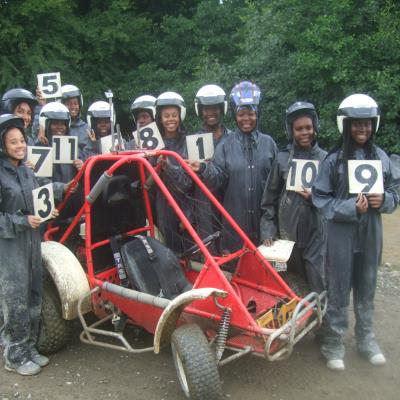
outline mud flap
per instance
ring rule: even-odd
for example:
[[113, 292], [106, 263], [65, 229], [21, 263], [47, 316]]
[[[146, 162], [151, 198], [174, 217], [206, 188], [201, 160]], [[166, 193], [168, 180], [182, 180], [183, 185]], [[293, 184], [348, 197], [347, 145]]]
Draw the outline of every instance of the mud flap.
[[[43, 266], [49, 273], [57, 289], [61, 304], [62, 313], [62, 317], [67, 320], [71, 320], [78, 316], [78, 301], [86, 294], [90, 292], [89, 284], [85, 273], [81, 265], [77, 259], [69, 249], [60, 243], [52, 241], [47, 241], [42, 243], [42, 254]], [[83, 313], [91, 311], [90, 297], [82, 306]]]
[[171, 335], [176, 328], [176, 324], [184, 308], [192, 302], [196, 300], [202, 300], [212, 296], [224, 298], [227, 296], [227, 292], [214, 288], [202, 288], [198, 289], [193, 289], [180, 295], [170, 302], [163, 312], [158, 322], [154, 337], [154, 352], [158, 354], [161, 348], [169, 344], [171, 339]]

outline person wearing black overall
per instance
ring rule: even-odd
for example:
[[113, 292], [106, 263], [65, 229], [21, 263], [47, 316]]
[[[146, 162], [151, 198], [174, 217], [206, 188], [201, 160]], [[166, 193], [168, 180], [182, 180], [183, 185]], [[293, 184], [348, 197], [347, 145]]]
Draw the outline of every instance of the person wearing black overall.
[[313, 104], [306, 102], [301, 101], [293, 103], [287, 110], [285, 121], [286, 131], [289, 144], [279, 152], [274, 162], [266, 184], [261, 202], [262, 214], [260, 225], [260, 234], [262, 242], [267, 246], [271, 246], [274, 240], [281, 239], [294, 241], [295, 245], [287, 264], [287, 270], [301, 277], [309, 284], [311, 290], [320, 293], [324, 290], [323, 231], [323, 222], [319, 212], [311, 203], [311, 181], [309, 188], [304, 187], [300, 190], [295, 191], [286, 189], [289, 172], [293, 160], [313, 160], [322, 161], [327, 153], [319, 147], [316, 138], [319, 126], [317, 113]]
[[39, 186], [35, 177], [33, 170], [25, 165], [24, 161], [26, 153], [26, 135], [24, 131], [24, 123], [22, 119], [10, 114], [2, 114], [0, 118], [0, 303], [4, 317], [4, 324], [1, 328], [1, 339], [4, 350], [5, 369], [23, 375], [34, 375], [40, 372], [42, 367], [46, 366], [49, 362], [48, 358], [38, 353], [36, 346], [39, 332], [39, 327], [42, 299], [42, 278], [41, 237], [39, 229], [41, 221], [34, 213], [32, 190]]
[[[228, 104], [225, 91], [219, 86], [213, 84], [209, 84], [200, 88], [196, 94], [194, 102], [196, 115], [202, 120], [202, 126], [195, 134], [212, 133], [214, 149], [214, 153], [216, 148], [223, 143], [232, 132], [223, 124], [223, 119], [228, 110]], [[222, 225], [221, 215], [211, 204], [207, 198], [199, 188], [195, 186], [193, 195], [194, 199], [193, 203], [195, 223], [197, 231], [202, 239], [221, 231]], [[219, 240], [217, 239], [209, 246], [209, 250], [215, 254], [220, 254]], [[223, 199], [223, 195], [222, 190], [213, 191], [213, 195], [222, 203]]]
[[[328, 293], [328, 305], [326, 317], [326, 327], [321, 347], [322, 354], [326, 359], [328, 368], [337, 371], [345, 370], [344, 358], [345, 350], [343, 339], [348, 327], [348, 309], [352, 289], [355, 319], [355, 335], [358, 353], [373, 365], [382, 365], [387, 362], [377, 342], [373, 330], [374, 297], [377, 279], [377, 269], [381, 262], [382, 246], [383, 245], [381, 213], [391, 213], [396, 209], [399, 199], [396, 191], [400, 183], [400, 177], [385, 152], [374, 144], [374, 137], [379, 128], [380, 112], [377, 103], [370, 97], [363, 94], [354, 94], [343, 100], [338, 109], [337, 122], [341, 137], [337, 146], [333, 148], [320, 166], [319, 172], [312, 189], [313, 204], [322, 212], [327, 221], [326, 262], [326, 269]], [[349, 164], [350, 160], [366, 160], [365, 165], [372, 160], [380, 161], [383, 178], [383, 194], [370, 192], [366, 183], [368, 173], [359, 178], [363, 188], [355, 194], [355, 189], [350, 190], [350, 183], [354, 187], [354, 180], [350, 181]]]
[[[192, 168], [213, 192], [220, 191], [223, 197], [223, 206], [243, 230], [257, 246], [260, 242], [259, 226], [261, 215], [261, 209], [260, 205], [263, 192], [270, 170], [277, 153], [277, 147], [272, 137], [261, 132], [258, 128], [260, 112], [261, 91], [257, 85], [249, 81], [243, 81], [233, 87], [230, 96], [230, 105], [237, 127], [235, 131], [227, 136], [223, 143], [218, 145], [210, 162], [206, 164], [195, 162], [191, 163]], [[229, 253], [239, 250], [243, 245], [241, 239], [233, 230], [228, 222], [222, 219], [222, 234], [220, 244], [222, 253]]]
[[[183, 99], [178, 93], [169, 91], [159, 95], [156, 102], [156, 121], [165, 145], [165, 150], [175, 151], [179, 155], [186, 160], [188, 156], [186, 141], [186, 131], [183, 126], [183, 122], [186, 114], [186, 107]], [[156, 217], [157, 225], [163, 236], [167, 247], [180, 254], [193, 244], [189, 239], [187, 234], [175, 213], [160, 190], [156, 187], [155, 194]], [[155, 161], [161, 163], [161, 167], [160, 176], [182, 210], [191, 222], [193, 221], [191, 206], [191, 193], [193, 189], [193, 184], [192, 180], [173, 157], [165, 157]]]

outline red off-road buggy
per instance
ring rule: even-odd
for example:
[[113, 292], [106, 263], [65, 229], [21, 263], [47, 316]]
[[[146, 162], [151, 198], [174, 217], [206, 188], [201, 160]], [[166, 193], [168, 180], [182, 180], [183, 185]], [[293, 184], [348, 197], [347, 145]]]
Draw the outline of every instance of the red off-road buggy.
[[[218, 368], [249, 353], [262, 356], [271, 361], [286, 358], [291, 354], [293, 347], [304, 335], [320, 325], [325, 311], [325, 294], [310, 293], [303, 298], [297, 296], [260, 253], [235, 222], [179, 156], [175, 152], [161, 150], [128, 152], [92, 157], [87, 161], [75, 180], [81, 190], [68, 194], [60, 208], [61, 217], [49, 226], [43, 246], [43, 259], [48, 273], [45, 283], [44, 313], [51, 314], [51, 318], [44, 317], [40, 346], [42, 351], [54, 351], [67, 341], [70, 321], [79, 316], [83, 326], [81, 341], [133, 353], [152, 351], [158, 354], [163, 347], [170, 344], [179, 381], [186, 396], [191, 399], [217, 399], [223, 396]], [[176, 160], [243, 241], [243, 246], [239, 251], [221, 256], [213, 256], [207, 246], [218, 234], [202, 240], [158, 175], [158, 169], [148, 160], [152, 158], [168, 157]], [[195, 245], [183, 254], [176, 255], [158, 240], [148, 188], [149, 179], [177, 215], [186, 234]], [[135, 348], [124, 336], [124, 324], [133, 324], [155, 335], [153, 347]], [[99, 320], [89, 325], [83, 316], [91, 310]], [[172, 276], [176, 285], [171, 290], [171, 279], [164, 281]]]

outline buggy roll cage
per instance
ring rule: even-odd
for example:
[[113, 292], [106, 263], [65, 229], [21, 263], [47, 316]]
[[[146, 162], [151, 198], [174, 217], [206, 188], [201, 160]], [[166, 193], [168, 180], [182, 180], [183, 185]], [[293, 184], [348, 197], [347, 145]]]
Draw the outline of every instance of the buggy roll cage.
[[[91, 216], [91, 206], [104, 189], [107, 183], [122, 166], [131, 163], [137, 163], [139, 168], [139, 175], [142, 186], [144, 205], [148, 222], [147, 226], [135, 229], [125, 235], [135, 235], [147, 232], [154, 238], [154, 221], [149, 196], [145, 184], [147, 179], [145, 171], [149, 174], [172, 208], [193, 240], [205, 257], [205, 267], [211, 264], [218, 267], [250, 251], [264, 263], [267, 262], [259, 253], [254, 245], [236, 222], [214, 196], [198, 176], [176, 152], [167, 150], [152, 150], [144, 151], [129, 151], [112, 154], [90, 157], [84, 164], [72, 182], [58, 210], [62, 211], [82, 178], [83, 182], [84, 203], [58, 241], [63, 244], [68, 238], [81, 221], [82, 215]], [[177, 163], [190, 177], [216, 209], [220, 212], [223, 218], [228, 221], [231, 226], [243, 241], [243, 247], [239, 250], [222, 257], [212, 255], [179, 206], [158, 174], [159, 164], [155, 167], [148, 161], [149, 157], [173, 157]], [[91, 188], [90, 176], [94, 166], [98, 161], [115, 161], [100, 177]], [[86, 218], [86, 246], [91, 250], [105, 245], [111, 241], [106, 239], [92, 244], [91, 218]], [[90, 250], [87, 254], [88, 275], [91, 287], [100, 283], [94, 277], [93, 262]], [[275, 270], [271, 269], [271, 273], [281, 286], [285, 288], [285, 296], [298, 298]], [[53, 234], [60, 229], [52, 222], [45, 235], [45, 240], [49, 240]], [[277, 295], [282, 296], [282, 292]]]

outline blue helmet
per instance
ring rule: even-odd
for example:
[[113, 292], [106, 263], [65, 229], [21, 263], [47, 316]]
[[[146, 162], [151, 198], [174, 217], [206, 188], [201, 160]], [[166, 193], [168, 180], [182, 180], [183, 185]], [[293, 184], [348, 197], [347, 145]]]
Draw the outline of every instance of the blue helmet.
[[230, 105], [233, 116], [235, 117], [237, 113], [240, 109], [244, 107], [249, 108], [257, 112], [257, 116], [259, 116], [261, 97], [261, 93], [260, 89], [256, 84], [249, 81], [242, 81], [233, 87], [230, 94]]

